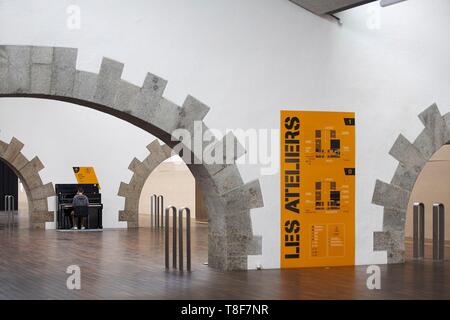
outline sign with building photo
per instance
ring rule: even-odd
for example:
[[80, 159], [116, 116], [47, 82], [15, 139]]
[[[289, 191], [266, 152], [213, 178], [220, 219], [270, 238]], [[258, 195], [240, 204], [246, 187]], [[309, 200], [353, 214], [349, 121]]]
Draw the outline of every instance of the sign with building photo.
[[281, 268], [288, 268], [349, 265], [354, 265], [355, 255], [355, 113], [336, 112], [281, 111], [281, 200]]

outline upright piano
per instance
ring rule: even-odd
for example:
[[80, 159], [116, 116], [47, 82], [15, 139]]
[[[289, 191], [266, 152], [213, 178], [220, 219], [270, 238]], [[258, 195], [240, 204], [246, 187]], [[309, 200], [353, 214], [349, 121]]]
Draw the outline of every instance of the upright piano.
[[102, 216], [103, 206], [100, 192], [97, 184], [56, 184], [55, 187], [56, 194], [57, 222], [57, 229], [71, 229], [70, 220], [70, 214], [73, 210], [72, 201], [77, 192], [79, 187], [83, 188], [84, 193], [89, 199], [88, 229], [102, 229]]

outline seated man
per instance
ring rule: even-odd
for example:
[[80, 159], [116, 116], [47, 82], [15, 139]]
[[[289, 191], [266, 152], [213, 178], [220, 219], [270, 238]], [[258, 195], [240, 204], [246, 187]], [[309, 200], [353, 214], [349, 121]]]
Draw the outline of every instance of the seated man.
[[[74, 209], [74, 211], [72, 211], [72, 222], [73, 228], [71, 229], [77, 230], [80, 226], [83, 231], [85, 228], [86, 221], [84, 220], [88, 218], [89, 217], [81, 217], [75, 216], [75, 208], [78, 207], [87, 207], [89, 206], [89, 202], [88, 197], [84, 195], [84, 190], [80, 187], [79, 187], [76, 195], [74, 196], [72, 204]], [[74, 224], [74, 217], [78, 218], [77, 219], [77, 225]], [[77, 227], [78, 224], [78, 228]]]

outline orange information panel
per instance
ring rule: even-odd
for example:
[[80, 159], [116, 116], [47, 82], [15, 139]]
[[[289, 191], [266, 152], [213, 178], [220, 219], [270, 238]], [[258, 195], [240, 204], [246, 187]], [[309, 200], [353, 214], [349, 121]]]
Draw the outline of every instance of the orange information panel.
[[78, 184], [96, 184], [100, 190], [100, 187], [95, 171], [93, 167], [73, 167], [73, 170], [77, 180]]
[[288, 268], [353, 265], [355, 260], [355, 113], [332, 112], [281, 111], [281, 240], [281, 268]]

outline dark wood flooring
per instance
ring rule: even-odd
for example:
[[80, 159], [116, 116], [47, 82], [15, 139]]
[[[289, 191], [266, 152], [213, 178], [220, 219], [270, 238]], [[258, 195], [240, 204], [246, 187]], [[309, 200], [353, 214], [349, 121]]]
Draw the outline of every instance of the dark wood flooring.
[[[409, 261], [402, 265], [382, 265], [382, 290], [368, 290], [366, 286], [366, 266], [347, 267], [229, 272], [218, 272], [203, 264], [207, 259], [207, 225], [193, 224], [193, 270], [190, 274], [164, 270], [163, 242], [163, 232], [142, 228], [135, 230], [106, 230], [102, 232], [76, 232], [38, 231], [19, 229], [10, 232], [0, 229], [0, 299], [450, 299], [450, 261], [435, 263], [428, 259], [420, 262]], [[66, 285], [66, 268], [74, 263], [81, 268], [81, 290], [67, 290]], [[448, 247], [446, 254], [450, 258], [450, 251]]]

